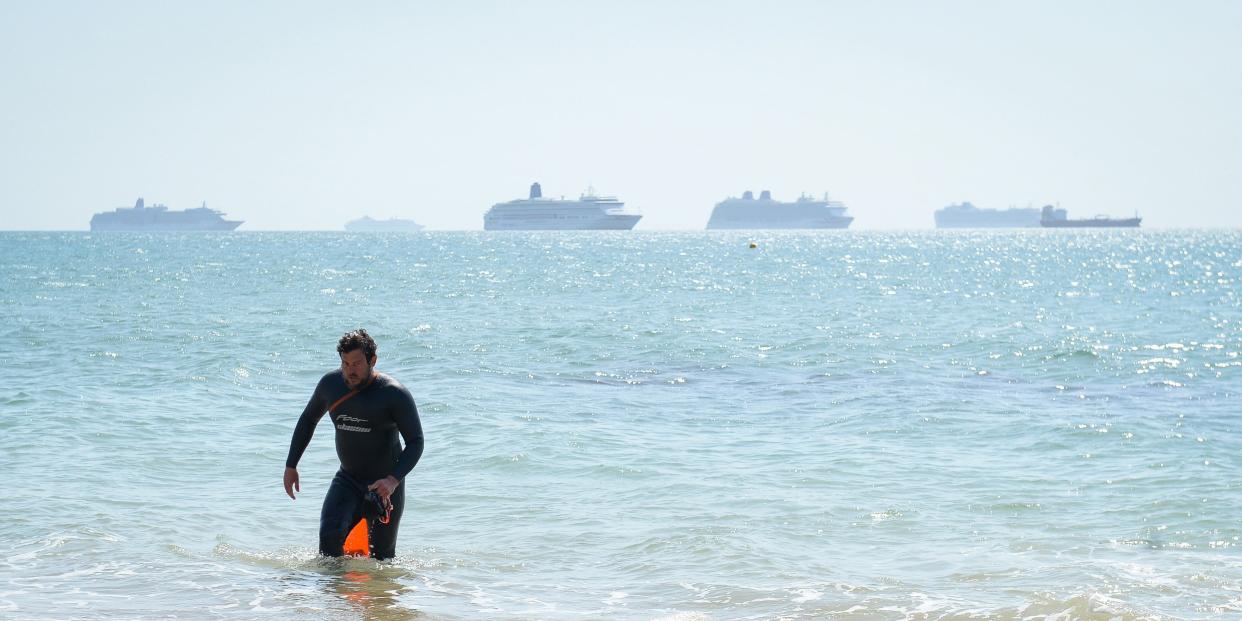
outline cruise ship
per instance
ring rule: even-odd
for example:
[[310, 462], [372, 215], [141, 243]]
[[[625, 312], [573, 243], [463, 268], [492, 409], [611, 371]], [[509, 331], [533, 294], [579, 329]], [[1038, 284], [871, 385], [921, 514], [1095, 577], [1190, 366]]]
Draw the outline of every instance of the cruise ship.
[[759, 199], [755, 199], [751, 191], [744, 192], [742, 198], [730, 197], [715, 206], [707, 224], [707, 229], [841, 229], [848, 227], [854, 218], [846, 214], [847, 207], [842, 202], [829, 200], [827, 193], [821, 201], [805, 195], [793, 202], [783, 202], [772, 199], [770, 191], [761, 191]]
[[205, 202], [199, 207], [181, 211], [169, 210], [164, 204], [155, 204], [149, 207], [145, 206], [143, 198], [138, 198], [133, 208], [116, 208], [114, 211], [95, 213], [90, 222], [90, 231], [233, 231], [244, 222], [236, 220], [225, 220], [223, 212], [207, 208]]
[[969, 202], [950, 205], [934, 212], [936, 228], [1038, 228], [1040, 224], [1040, 210], [1033, 207], [1021, 208], [1011, 208], [1003, 210], [976, 207]]
[[420, 231], [425, 227], [412, 220], [396, 218], [391, 218], [384, 220], [371, 219], [368, 215], [349, 222], [344, 225], [345, 231], [356, 232], [415, 232]]
[[1042, 208], [1040, 224], [1042, 227], [1053, 228], [1110, 227], [1135, 228], [1139, 227], [1142, 219], [1136, 215], [1134, 218], [1113, 218], [1101, 215], [1088, 219], [1068, 219], [1066, 210], [1046, 205]]
[[518, 199], [493, 205], [484, 215], [484, 230], [631, 230], [642, 217], [637, 211], [625, 208], [625, 204], [614, 197], [595, 195], [593, 190], [589, 189], [577, 200], [542, 198], [540, 183], [532, 183], [528, 199]]

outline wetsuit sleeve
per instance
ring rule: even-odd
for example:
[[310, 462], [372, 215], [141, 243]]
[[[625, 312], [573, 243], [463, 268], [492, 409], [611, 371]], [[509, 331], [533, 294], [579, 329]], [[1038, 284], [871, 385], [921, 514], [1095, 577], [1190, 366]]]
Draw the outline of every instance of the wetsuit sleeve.
[[316, 426], [326, 411], [328, 406], [325, 396], [325, 380], [321, 379], [314, 392], [303, 411], [294, 430], [286, 462], [286, 467], [296, 468], [313, 435]]
[[402, 481], [415, 466], [421, 457], [424, 449], [424, 438], [420, 420], [414, 400], [408, 391], [403, 386], [399, 391], [399, 396], [393, 414], [396, 425], [403, 438], [405, 446], [391, 475]]

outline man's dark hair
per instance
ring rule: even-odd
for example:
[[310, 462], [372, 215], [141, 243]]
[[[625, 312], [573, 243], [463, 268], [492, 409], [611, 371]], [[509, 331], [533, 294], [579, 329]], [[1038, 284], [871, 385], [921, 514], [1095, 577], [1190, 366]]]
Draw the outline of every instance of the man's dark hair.
[[343, 355], [347, 353], [358, 349], [362, 349], [366, 358], [368, 361], [376, 355], [377, 347], [376, 343], [365, 329], [359, 329], [347, 333], [339, 339], [337, 348], [338, 354]]

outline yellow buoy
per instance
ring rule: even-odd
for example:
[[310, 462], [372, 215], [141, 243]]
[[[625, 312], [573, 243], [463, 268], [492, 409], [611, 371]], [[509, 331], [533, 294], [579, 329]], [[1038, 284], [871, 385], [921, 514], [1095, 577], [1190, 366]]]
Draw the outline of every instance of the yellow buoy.
[[749, 241], [749, 248], [754, 249], [758, 247], [758, 244], [755, 242], [751, 241], [750, 243]]

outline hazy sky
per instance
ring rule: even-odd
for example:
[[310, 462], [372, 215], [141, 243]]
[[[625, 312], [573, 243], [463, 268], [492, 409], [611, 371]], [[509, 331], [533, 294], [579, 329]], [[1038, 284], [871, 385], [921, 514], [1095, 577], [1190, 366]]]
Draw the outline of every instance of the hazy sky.
[[715, 202], [744, 191], [770, 189], [777, 199], [827, 192], [848, 205], [859, 230], [931, 228], [933, 210], [964, 199], [986, 208], [1060, 203], [1073, 216], [1142, 214], [1145, 228], [1242, 226], [1242, 1], [662, 2], [73, 2], [0, 0], [0, 229], [86, 229], [92, 213], [131, 204], [138, 196], [179, 209], [206, 203], [246, 222], [239, 230], [336, 229], [360, 215], [410, 217], [434, 229], [478, 229], [490, 204], [525, 196], [531, 181], [540, 181], [547, 196], [577, 196], [589, 185], [644, 212], [638, 230], [702, 229]]

